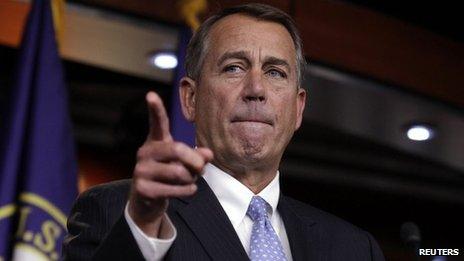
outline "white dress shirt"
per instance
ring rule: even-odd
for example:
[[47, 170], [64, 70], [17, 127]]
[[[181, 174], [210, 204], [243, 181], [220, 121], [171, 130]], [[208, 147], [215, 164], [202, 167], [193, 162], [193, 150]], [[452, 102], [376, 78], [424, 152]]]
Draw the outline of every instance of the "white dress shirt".
[[[218, 200], [232, 224], [245, 250], [249, 254], [250, 241], [253, 222], [246, 214], [247, 210], [252, 198], [255, 194], [244, 185], [231, 176], [210, 163], [205, 166], [203, 177], [218, 199]], [[172, 244], [176, 236], [176, 231], [170, 220], [167, 219], [173, 231], [173, 236], [168, 239], [160, 239], [148, 237], [136, 225], [129, 215], [127, 210], [128, 206], [126, 204], [125, 217], [140, 249], [146, 260], [162, 260]], [[283, 221], [277, 209], [278, 200], [280, 195], [279, 172], [277, 172], [275, 178], [257, 195], [263, 198], [272, 208], [267, 211], [272, 225], [278, 236], [282, 244], [283, 249], [288, 260], [292, 260], [289, 242]]]

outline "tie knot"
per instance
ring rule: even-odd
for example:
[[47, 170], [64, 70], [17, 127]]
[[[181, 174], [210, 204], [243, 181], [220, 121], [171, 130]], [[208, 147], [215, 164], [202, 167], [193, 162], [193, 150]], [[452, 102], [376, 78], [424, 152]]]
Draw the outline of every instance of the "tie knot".
[[269, 205], [264, 199], [259, 196], [253, 196], [247, 211], [247, 215], [254, 221], [259, 220], [266, 218], [267, 218], [267, 209]]

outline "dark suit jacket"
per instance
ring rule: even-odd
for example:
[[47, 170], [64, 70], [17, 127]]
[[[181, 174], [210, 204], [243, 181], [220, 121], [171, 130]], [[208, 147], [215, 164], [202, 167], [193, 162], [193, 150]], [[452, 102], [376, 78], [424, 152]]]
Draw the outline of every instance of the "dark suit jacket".
[[[124, 210], [130, 188], [130, 180], [121, 180], [92, 188], [81, 195], [73, 207], [68, 223], [68, 229], [69, 233], [63, 245], [63, 256], [67, 260], [143, 260], [143, 257], [124, 217]], [[284, 223], [290, 244], [293, 260], [328, 261], [336, 260], [345, 261], [384, 260], [382, 253], [377, 243], [370, 234], [334, 216], [303, 203], [281, 195], [278, 204], [278, 209]], [[249, 260], [247, 255], [232, 225], [217, 199], [205, 181], [201, 177], [198, 181], [198, 191], [193, 197], [171, 199], [167, 213], [177, 229], [177, 237], [166, 256], [165, 260]]]

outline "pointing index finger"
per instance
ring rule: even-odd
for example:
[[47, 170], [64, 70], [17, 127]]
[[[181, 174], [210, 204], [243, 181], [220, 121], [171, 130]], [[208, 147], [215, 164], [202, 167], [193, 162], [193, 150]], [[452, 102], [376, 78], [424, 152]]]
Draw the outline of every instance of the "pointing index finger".
[[146, 98], [147, 105], [149, 112], [149, 122], [150, 126], [149, 133], [147, 139], [163, 141], [171, 141], [172, 139], [169, 128], [169, 120], [165, 108], [161, 99], [157, 93], [151, 91], [147, 93]]

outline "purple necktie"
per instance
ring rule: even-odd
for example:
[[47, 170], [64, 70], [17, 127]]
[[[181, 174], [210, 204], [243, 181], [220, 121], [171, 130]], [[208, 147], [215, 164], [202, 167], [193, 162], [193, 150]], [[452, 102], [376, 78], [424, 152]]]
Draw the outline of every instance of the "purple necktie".
[[267, 209], [270, 205], [265, 200], [258, 196], [253, 196], [247, 211], [247, 215], [252, 219], [253, 225], [250, 243], [250, 249], [249, 256], [252, 261], [283, 260], [287, 260], [278, 236], [272, 226], [267, 214]]

